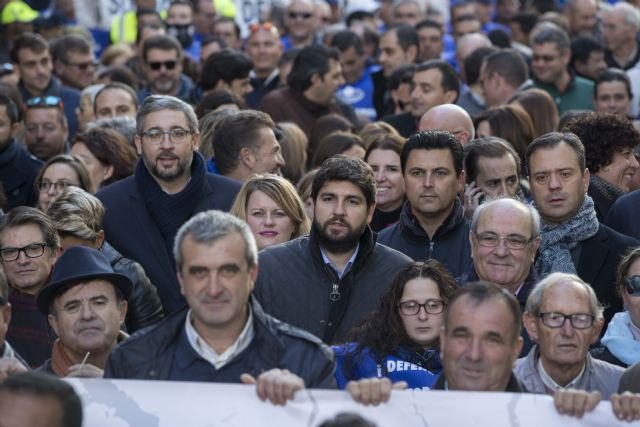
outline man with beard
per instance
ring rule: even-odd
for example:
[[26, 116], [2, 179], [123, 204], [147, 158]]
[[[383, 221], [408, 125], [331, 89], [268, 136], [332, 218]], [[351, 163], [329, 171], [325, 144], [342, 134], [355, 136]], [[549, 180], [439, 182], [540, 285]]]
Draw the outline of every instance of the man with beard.
[[239, 183], [221, 176], [206, 173], [205, 160], [197, 151], [200, 141], [197, 119], [192, 107], [179, 99], [169, 96], [149, 96], [140, 107], [136, 119], [136, 135], [134, 141], [140, 158], [133, 175], [104, 188], [97, 195], [105, 206], [104, 229], [110, 244], [124, 256], [140, 263], [152, 282], [157, 288], [165, 313], [169, 314], [184, 304], [171, 255], [174, 237], [179, 227], [196, 213], [210, 209], [229, 210], [239, 188]]
[[326, 160], [318, 171], [312, 183], [311, 197], [313, 201], [314, 219], [310, 234], [280, 245], [270, 247], [260, 252], [259, 261], [260, 268], [254, 293], [267, 313], [283, 321], [305, 329], [319, 337], [326, 343], [335, 343], [345, 339], [346, 332], [368, 314], [375, 305], [395, 274], [411, 260], [405, 255], [376, 243], [374, 234], [368, 226], [375, 208], [375, 179], [372, 169], [361, 160], [344, 156], [337, 156]]

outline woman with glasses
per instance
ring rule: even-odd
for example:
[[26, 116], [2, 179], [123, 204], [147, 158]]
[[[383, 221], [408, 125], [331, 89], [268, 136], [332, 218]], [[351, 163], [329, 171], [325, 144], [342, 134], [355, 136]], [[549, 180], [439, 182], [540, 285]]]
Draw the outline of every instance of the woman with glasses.
[[62, 154], [53, 157], [44, 164], [35, 180], [36, 189], [38, 192], [38, 198], [37, 207], [45, 213], [52, 202], [56, 200], [68, 186], [74, 186], [79, 187], [86, 191], [91, 191], [91, 183], [88, 171], [83, 163], [79, 160], [71, 155]]
[[286, 242], [309, 233], [310, 223], [307, 217], [303, 203], [294, 186], [285, 179], [277, 175], [267, 174], [254, 176], [245, 182], [240, 190], [232, 207], [230, 213], [243, 220], [249, 225], [256, 240], [258, 250], [277, 244]]
[[626, 310], [615, 314], [609, 323], [602, 339], [600, 347], [591, 350], [591, 356], [624, 367], [630, 366], [640, 361], [640, 247], [631, 250], [623, 257], [618, 267], [617, 276], [617, 290], [623, 301]]
[[431, 388], [442, 370], [439, 348], [439, 335], [444, 319], [444, 309], [457, 287], [456, 282], [442, 264], [434, 260], [423, 262], [413, 262], [404, 267], [396, 276], [374, 311], [361, 323], [352, 330], [350, 335], [352, 342], [334, 347], [337, 362], [335, 375], [338, 387], [343, 390], [348, 382], [370, 377], [388, 377], [392, 383], [405, 380], [410, 388]]

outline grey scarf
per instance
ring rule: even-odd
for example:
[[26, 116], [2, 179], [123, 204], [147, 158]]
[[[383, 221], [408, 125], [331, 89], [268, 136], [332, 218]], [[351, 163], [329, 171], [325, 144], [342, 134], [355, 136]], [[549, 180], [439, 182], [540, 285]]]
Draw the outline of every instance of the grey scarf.
[[560, 272], [576, 274], [576, 268], [571, 257], [570, 251], [580, 242], [593, 236], [598, 232], [599, 224], [594, 207], [594, 201], [586, 194], [582, 205], [578, 211], [574, 216], [558, 225], [550, 225], [544, 222], [542, 223], [541, 232], [541, 244], [538, 258], [536, 262], [536, 269], [540, 276], [544, 277], [554, 272]]

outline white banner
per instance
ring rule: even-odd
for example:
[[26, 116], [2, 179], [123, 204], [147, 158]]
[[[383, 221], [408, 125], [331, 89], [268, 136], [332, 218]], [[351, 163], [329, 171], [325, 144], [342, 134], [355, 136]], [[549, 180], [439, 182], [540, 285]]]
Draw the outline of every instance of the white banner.
[[354, 402], [345, 391], [307, 390], [297, 393], [295, 400], [280, 408], [259, 400], [252, 385], [182, 382], [68, 379], [82, 399], [84, 408], [84, 427], [200, 427], [223, 426], [228, 427], [263, 426], [316, 426], [340, 412], [357, 413], [380, 427], [406, 427], [419, 426], [440, 427], [463, 426], [562, 427], [621, 426], [630, 424], [616, 421], [609, 402], [601, 402], [595, 410], [581, 419], [558, 415], [549, 396], [530, 394], [418, 391], [394, 391], [390, 402], [376, 407], [365, 407]]

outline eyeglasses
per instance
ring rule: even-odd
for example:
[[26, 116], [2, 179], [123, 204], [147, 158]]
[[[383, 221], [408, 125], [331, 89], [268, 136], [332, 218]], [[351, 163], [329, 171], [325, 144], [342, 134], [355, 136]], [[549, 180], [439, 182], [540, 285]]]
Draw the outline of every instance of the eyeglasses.
[[163, 67], [168, 70], [173, 70], [177, 65], [177, 61], [175, 60], [172, 60], [168, 61], [156, 61], [148, 62], [149, 67], [153, 70], [156, 71], [160, 70], [162, 66]]
[[38, 184], [38, 188], [40, 192], [49, 192], [50, 188], [54, 188], [56, 193], [59, 193], [63, 191], [67, 188], [74, 185], [74, 184], [68, 181], [58, 181], [54, 182], [43, 180]]
[[98, 65], [98, 63], [91, 61], [76, 63], [70, 62], [66, 62], [65, 60], [65, 64], [71, 66], [75, 67], [82, 71], [86, 70], [89, 68], [96, 68]]
[[438, 314], [443, 312], [445, 304], [443, 300], [435, 299], [431, 299], [420, 305], [417, 301], [412, 300], [404, 302], [399, 303], [398, 307], [401, 313], [407, 316], [413, 316], [418, 314], [421, 308], [424, 308], [425, 312], [429, 314]]
[[301, 12], [290, 11], [288, 14], [289, 18], [294, 19], [305, 19], [305, 20], [310, 18], [314, 15], [313, 14], [308, 12]]
[[476, 239], [481, 246], [489, 247], [493, 248], [498, 246], [499, 242], [502, 240], [504, 241], [507, 248], [515, 250], [519, 250], [523, 249], [536, 238], [532, 236], [528, 241], [525, 237], [516, 235], [514, 236], [500, 237], [493, 233], [483, 233], [481, 234], [475, 233]]
[[54, 96], [40, 96], [38, 97], [33, 97], [27, 100], [26, 105], [27, 108], [55, 107], [63, 111], [63, 104], [61, 98]]
[[163, 140], [164, 135], [168, 135], [170, 141], [175, 144], [180, 144], [185, 142], [191, 134], [193, 133], [189, 131], [181, 128], [174, 128], [168, 131], [163, 131], [157, 128], [152, 128], [152, 129], [142, 132], [141, 135], [145, 140], [151, 144], [156, 145], [161, 144]]
[[593, 325], [595, 317], [591, 315], [580, 313], [568, 315], [565, 315], [561, 313], [553, 312], [548, 312], [544, 313], [540, 313], [538, 316], [542, 321], [544, 325], [550, 328], [561, 328], [568, 318], [572, 327], [576, 329], [588, 329]]
[[19, 258], [21, 252], [24, 252], [25, 256], [29, 258], [36, 258], [41, 257], [44, 253], [44, 248], [50, 246], [44, 243], [35, 243], [19, 248], [4, 248], [0, 249], [0, 259], [5, 262], [8, 262], [16, 260]]
[[624, 286], [626, 291], [629, 295], [636, 296], [640, 296], [640, 275], [635, 275], [633, 276], [627, 277], [624, 281]]

